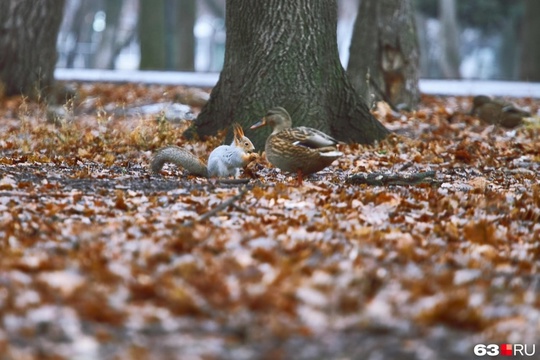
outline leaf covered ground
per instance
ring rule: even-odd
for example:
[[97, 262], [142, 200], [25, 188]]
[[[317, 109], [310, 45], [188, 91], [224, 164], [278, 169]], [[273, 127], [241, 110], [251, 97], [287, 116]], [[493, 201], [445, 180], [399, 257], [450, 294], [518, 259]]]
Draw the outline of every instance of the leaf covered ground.
[[[188, 175], [180, 169], [168, 165], [160, 176], [150, 175], [147, 168], [152, 151], [170, 143], [186, 147], [203, 159], [223, 138], [187, 142], [181, 136], [186, 124], [163, 121], [163, 112], [151, 114], [136, 110], [138, 106], [167, 102], [187, 102], [196, 114], [201, 103], [193, 99], [201, 90], [175, 87], [97, 84], [73, 84], [79, 96], [53, 115], [44, 106], [15, 97], [0, 101], [0, 352], [5, 359], [165, 359], [349, 359], [366, 358], [437, 359], [475, 358], [472, 349], [476, 343], [536, 343], [540, 337], [540, 155], [538, 118], [540, 99], [511, 99], [534, 116], [518, 129], [508, 130], [484, 124], [470, 115], [471, 97], [424, 97], [418, 111], [396, 114], [382, 104], [373, 113], [395, 134], [375, 146], [343, 145], [344, 157], [296, 188], [294, 177], [271, 168], [264, 160], [250, 168], [247, 187], [224, 185]], [[349, 176], [359, 173], [411, 174], [435, 170], [435, 182], [410, 185], [365, 186], [346, 183]]]

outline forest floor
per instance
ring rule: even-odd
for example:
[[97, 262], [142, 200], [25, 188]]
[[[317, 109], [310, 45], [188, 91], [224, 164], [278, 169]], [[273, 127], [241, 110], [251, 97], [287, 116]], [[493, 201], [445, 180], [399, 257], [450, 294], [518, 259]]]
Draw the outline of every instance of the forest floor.
[[[394, 134], [374, 146], [345, 145], [340, 149], [346, 154], [327, 169], [308, 178], [299, 188], [293, 176], [279, 172], [262, 160], [249, 169], [247, 186], [224, 185], [189, 175], [182, 170], [168, 165], [160, 175], [150, 175], [147, 168], [152, 151], [169, 143], [184, 146], [204, 159], [223, 139], [218, 137], [204, 141], [185, 141], [181, 136], [187, 122], [163, 122], [163, 115], [127, 110], [149, 104], [182, 101], [198, 112], [202, 102], [193, 100], [199, 89], [165, 86], [74, 84], [79, 96], [53, 115], [43, 106], [18, 97], [0, 99], [0, 359], [476, 359], [475, 344], [520, 343], [540, 350], [540, 99], [510, 99], [534, 115], [514, 131], [485, 124], [469, 114], [472, 98], [424, 96], [418, 111], [394, 113], [381, 103], [373, 112]], [[349, 176], [360, 173], [412, 174], [434, 170], [433, 181], [409, 185], [366, 186], [348, 183]], [[220, 211], [213, 211], [222, 204], [230, 204]]]

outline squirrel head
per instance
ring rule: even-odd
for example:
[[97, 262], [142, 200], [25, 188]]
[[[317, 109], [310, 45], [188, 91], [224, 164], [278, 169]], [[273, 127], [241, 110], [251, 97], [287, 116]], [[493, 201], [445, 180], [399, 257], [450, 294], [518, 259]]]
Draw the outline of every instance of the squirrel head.
[[255, 148], [250, 139], [245, 136], [244, 133], [243, 129], [238, 123], [234, 123], [233, 125], [234, 137], [233, 144], [237, 147], [241, 148], [246, 152], [251, 152], [255, 150]]

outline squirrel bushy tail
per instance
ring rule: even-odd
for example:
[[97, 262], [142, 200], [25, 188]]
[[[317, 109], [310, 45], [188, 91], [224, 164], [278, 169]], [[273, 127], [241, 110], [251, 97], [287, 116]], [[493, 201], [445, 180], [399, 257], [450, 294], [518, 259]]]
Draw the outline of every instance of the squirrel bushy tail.
[[169, 162], [182, 167], [189, 171], [192, 174], [203, 177], [209, 177], [208, 173], [207, 166], [192, 153], [184, 148], [176, 146], [168, 146], [158, 150], [152, 158], [150, 168], [153, 173], [159, 173], [165, 164]]

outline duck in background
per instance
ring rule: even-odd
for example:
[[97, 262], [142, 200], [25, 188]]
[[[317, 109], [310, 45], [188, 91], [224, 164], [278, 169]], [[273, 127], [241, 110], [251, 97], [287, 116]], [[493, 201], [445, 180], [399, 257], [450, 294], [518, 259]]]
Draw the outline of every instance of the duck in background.
[[471, 115], [475, 115], [483, 121], [490, 124], [500, 125], [505, 128], [513, 128], [523, 124], [523, 118], [531, 116], [531, 114], [527, 112], [517, 108], [512, 104], [494, 100], [487, 96], [480, 95], [473, 98], [473, 106], [471, 111]]

